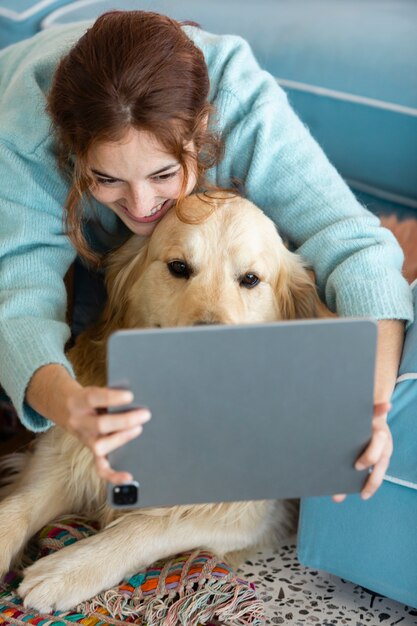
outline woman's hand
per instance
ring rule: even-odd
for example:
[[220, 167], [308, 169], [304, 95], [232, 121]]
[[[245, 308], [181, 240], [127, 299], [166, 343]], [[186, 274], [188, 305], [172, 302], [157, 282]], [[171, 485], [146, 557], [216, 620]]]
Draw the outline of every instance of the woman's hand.
[[[404, 339], [404, 323], [399, 320], [383, 320], [378, 322], [378, 338], [374, 398], [374, 412], [372, 422], [372, 434], [370, 443], [364, 452], [357, 460], [355, 464], [355, 469], [362, 470], [374, 466], [361, 492], [361, 497], [366, 500], [373, 495], [381, 485], [393, 451], [393, 444], [392, 437], [387, 420], [387, 415], [391, 407], [390, 401], [397, 377]], [[341, 502], [347, 497], [343, 494], [339, 494], [332, 497], [335, 502]]]
[[149, 410], [144, 408], [115, 413], [107, 413], [107, 409], [132, 403], [133, 397], [132, 392], [101, 387], [82, 387], [62, 365], [51, 364], [39, 368], [32, 377], [26, 393], [26, 400], [35, 410], [69, 432], [91, 450], [94, 456], [96, 468], [100, 477], [115, 484], [131, 481], [133, 476], [126, 472], [116, 472], [111, 467], [105, 455], [138, 436], [142, 432], [143, 426], [150, 418]]
[[370, 444], [364, 452], [355, 463], [355, 469], [360, 470], [372, 467], [372, 471], [361, 492], [362, 499], [368, 499], [375, 493], [382, 483], [385, 474], [388, 468], [393, 449], [393, 442], [391, 432], [387, 420], [387, 415], [392, 406], [388, 403], [374, 404], [374, 411], [372, 423], [372, 435]]
[[97, 387], [82, 387], [67, 398], [67, 419], [61, 426], [77, 438], [93, 452], [97, 471], [100, 477], [115, 484], [132, 481], [133, 477], [128, 472], [117, 472], [112, 469], [106, 457], [107, 454], [141, 434], [144, 425], [151, 417], [149, 410], [144, 408], [131, 410], [120, 413], [107, 413], [106, 409], [122, 406], [133, 402], [133, 394], [128, 391]]
[[[374, 412], [372, 422], [372, 433], [371, 440], [365, 451], [357, 460], [355, 464], [355, 469], [362, 470], [373, 467], [364, 486], [361, 491], [361, 497], [365, 500], [371, 497], [381, 485], [392, 455], [393, 449], [393, 444], [391, 432], [387, 422], [387, 415], [391, 407], [390, 403], [382, 403], [374, 405]], [[346, 497], [345, 493], [332, 496], [333, 501], [338, 502], [342, 502]]]

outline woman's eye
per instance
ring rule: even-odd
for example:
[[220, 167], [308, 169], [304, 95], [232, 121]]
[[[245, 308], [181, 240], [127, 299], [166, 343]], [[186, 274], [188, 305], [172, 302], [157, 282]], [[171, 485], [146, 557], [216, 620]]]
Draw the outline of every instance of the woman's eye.
[[153, 180], [156, 182], [163, 182], [170, 179], [175, 177], [179, 172], [179, 170], [177, 170], [172, 172], [164, 174], [163, 174], [153, 177]]
[[191, 274], [191, 270], [187, 264], [183, 261], [178, 260], [174, 260], [167, 264], [169, 270], [172, 275], [177, 278], [183, 278], [188, 279]]
[[117, 179], [107, 178], [100, 177], [96, 177], [96, 182], [100, 184], [106, 185], [110, 185], [115, 183], [118, 182]]
[[240, 286], [244, 287], [248, 289], [251, 289], [260, 283], [260, 280], [258, 276], [252, 273], [248, 273], [239, 278], [241, 279], [239, 281]]

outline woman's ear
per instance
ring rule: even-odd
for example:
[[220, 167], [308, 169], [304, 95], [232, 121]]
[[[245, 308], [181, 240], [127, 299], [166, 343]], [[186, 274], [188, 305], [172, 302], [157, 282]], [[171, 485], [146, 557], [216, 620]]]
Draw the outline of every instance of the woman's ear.
[[316, 286], [312, 276], [313, 272], [308, 272], [299, 256], [285, 249], [282, 265], [280, 266], [276, 284], [275, 292], [278, 311], [280, 312], [280, 319], [297, 319], [323, 317], [324, 306], [318, 296]]

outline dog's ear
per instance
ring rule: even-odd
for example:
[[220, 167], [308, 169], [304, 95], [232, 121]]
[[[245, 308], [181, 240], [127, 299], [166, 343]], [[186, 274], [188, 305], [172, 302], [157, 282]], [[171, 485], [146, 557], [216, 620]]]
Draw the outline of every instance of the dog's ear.
[[128, 297], [133, 285], [140, 277], [146, 266], [149, 237], [133, 236], [116, 251], [109, 255], [106, 264], [106, 286], [108, 298], [103, 314], [102, 321], [113, 328], [123, 328], [123, 321], [127, 307]]
[[284, 254], [277, 278], [275, 290], [278, 310], [279, 310], [281, 319], [291, 319], [314, 318], [323, 316], [323, 305], [318, 296], [317, 291], [312, 272], [308, 272], [299, 256], [285, 249], [285, 254]]

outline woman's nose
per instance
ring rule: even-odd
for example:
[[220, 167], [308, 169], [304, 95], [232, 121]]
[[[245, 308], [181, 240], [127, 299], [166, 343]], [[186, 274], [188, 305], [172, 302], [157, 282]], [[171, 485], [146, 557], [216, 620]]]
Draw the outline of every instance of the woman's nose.
[[136, 217], [143, 217], [149, 215], [154, 207], [158, 205], [158, 200], [155, 195], [151, 186], [146, 184], [144, 185], [135, 185], [130, 187], [128, 200], [129, 200], [128, 210]]

